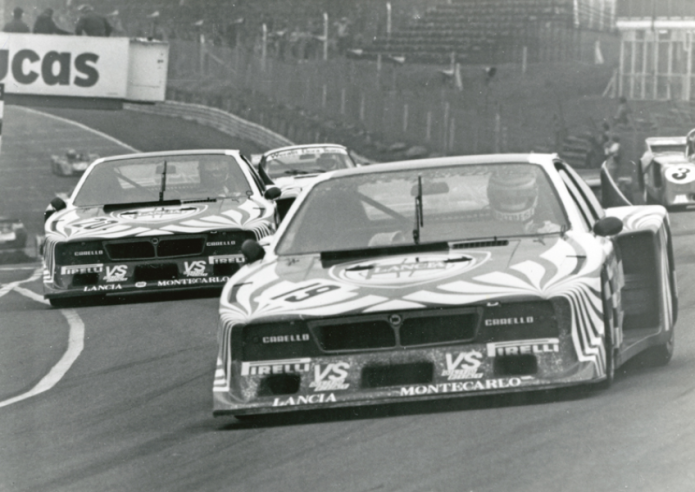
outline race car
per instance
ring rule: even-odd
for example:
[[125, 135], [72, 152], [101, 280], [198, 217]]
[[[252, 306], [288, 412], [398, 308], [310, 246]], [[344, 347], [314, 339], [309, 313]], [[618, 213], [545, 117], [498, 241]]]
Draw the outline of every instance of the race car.
[[99, 158], [98, 154], [83, 152], [79, 152], [73, 149], [68, 149], [64, 155], [51, 155], [51, 168], [53, 173], [60, 176], [81, 176], [87, 168], [91, 162]]
[[[618, 367], [640, 352], [648, 351], [650, 363], [666, 364], [673, 353], [677, 295], [668, 213], [662, 206], [627, 206], [604, 209], [574, 170], [554, 154], [509, 154], [437, 158], [381, 164], [322, 175], [300, 196], [272, 239], [245, 242], [241, 249], [248, 261], [228, 282], [221, 295], [218, 329], [219, 348], [213, 387], [213, 416], [244, 415], [556, 388], [575, 385], [608, 387]], [[618, 188], [605, 197], [620, 197]]]
[[686, 137], [651, 137], [646, 139], [646, 149], [639, 162], [637, 172], [638, 186], [643, 196], [645, 203], [657, 203], [672, 208], [682, 208], [689, 205], [695, 205], [695, 164], [686, 156]]
[[20, 250], [25, 247], [27, 240], [27, 231], [23, 223], [19, 219], [0, 216], [0, 254]]
[[260, 239], [274, 232], [276, 227], [274, 198], [280, 195], [280, 189], [265, 186], [258, 175], [236, 150], [189, 150], [133, 154], [102, 158], [91, 164], [68, 199], [54, 198], [46, 211], [45, 240], [43, 247], [44, 275], [44, 296], [55, 306], [65, 306], [84, 296], [105, 296], [171, 290], [221, 287], [244, 260], [239, 248], [245, 239]]
[[307, 144], [290, 146], [269, 150], [262, 155], [258, 164], [258, 171], [264, 181], [267, 185], [277, 185], [282, 191], [282, 195], [276, 201], [280, 218], [284, 217], [292, 204], [301, 191], [323, 173], [334, 170], [358, 167], [346, 147], [336, 144]]

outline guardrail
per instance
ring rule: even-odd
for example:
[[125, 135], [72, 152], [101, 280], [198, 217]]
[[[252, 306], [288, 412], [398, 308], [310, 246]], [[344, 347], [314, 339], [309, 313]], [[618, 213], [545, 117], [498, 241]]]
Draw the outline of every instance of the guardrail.
[[291, 140], [264, 127], [222, 110], [203, 105], [173, 101], [166, 101], [150, 105], [124, 103], [124, 109], [144, 113], [181, 118], [197, 122], [202, 125], [211, 127], [235, 137], [251, 141], [268, 149], [295, 144]]

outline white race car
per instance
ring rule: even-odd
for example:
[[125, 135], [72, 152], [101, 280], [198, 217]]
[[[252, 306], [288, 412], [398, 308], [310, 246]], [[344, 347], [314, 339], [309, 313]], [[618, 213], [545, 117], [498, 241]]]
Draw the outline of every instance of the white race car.
[[68, 149], [64, 155], [51, 155], [51, 169], [54, 174], [61, 176], [81, 176], [87, 168], [89, 164], [100, 157], [98, 154], [77, 151], [73, 149]]
[[638, 184], [646, 203], [656, 203], [673, 208], [691, 205], [695, 205], [695, 164], [686, 157], [686, 137], [651, 137], [646, 139], [646, 149], [638, 164]]

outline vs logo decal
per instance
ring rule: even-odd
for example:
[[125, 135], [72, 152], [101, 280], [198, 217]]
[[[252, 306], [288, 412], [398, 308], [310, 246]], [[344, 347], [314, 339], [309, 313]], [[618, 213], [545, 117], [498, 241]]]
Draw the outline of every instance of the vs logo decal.
[[348, 375], [349, 364], [345, 362], [338, 362], [324, 365], [318, 364], [314, 366], [314, 381], [310, 383], [310, 387], [314, 388], [315, 392], [323, 391], [346, 390], [350, 385], [344, 382]]
[[127, 270], [128, 269], [127, 265], [117, 265], [115, 266], [106, 266], [105, 279], [106, 282], [122, 282], [126, 280]]
[[206, 262], [201, 260], [200, 261], [184, 262], [184, 275], [190, 277], [203, 277], [209, 275], [205, 272]]

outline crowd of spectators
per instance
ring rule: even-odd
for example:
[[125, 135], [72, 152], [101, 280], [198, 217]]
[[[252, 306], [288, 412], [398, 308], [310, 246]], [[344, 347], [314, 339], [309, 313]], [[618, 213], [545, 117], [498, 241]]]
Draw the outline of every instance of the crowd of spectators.
[[[97, 13], [91, 5], [85, 4], [79, 6], [74, 12], [67, 7], [61, 9], [58, 23], [54, 18], [55, 10], [49, 7], [42, 10], [35, 17], [32, 28], [23, 20], [24, 10], [20, 7], [14, 8], [12, 20], [3, 26], [3, 32], [14, 33], [32, 33], [36, 34], [79, 35], [105, 37], [111, 36], [114, 31], [113, 27], [106, 17]], [[74, 24], [74, 30], [60, 27], [59, 24], [68, 25]]]

